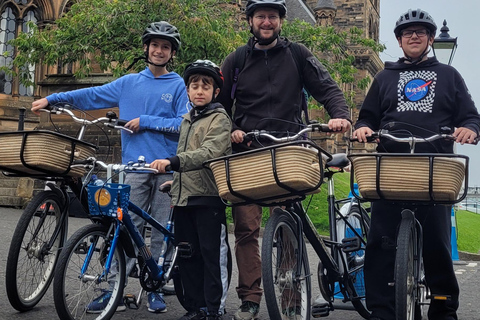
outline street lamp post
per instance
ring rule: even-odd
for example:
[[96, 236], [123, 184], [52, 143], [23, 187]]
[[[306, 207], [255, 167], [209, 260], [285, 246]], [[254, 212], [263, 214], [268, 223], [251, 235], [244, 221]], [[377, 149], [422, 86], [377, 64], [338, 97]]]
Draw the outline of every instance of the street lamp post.
[[450, 65], [453, 60], [457, 46], [457, 37], [454, 38], [450, 36], [448, 32], [450, 31], [447, 25], [446, 19], [445, 21], [444, 19], [443, 26], [440, 30], [441, 32], [439, 36], [435, 38], [432, 46], [435, 55], [440, 62], [446, 64]]

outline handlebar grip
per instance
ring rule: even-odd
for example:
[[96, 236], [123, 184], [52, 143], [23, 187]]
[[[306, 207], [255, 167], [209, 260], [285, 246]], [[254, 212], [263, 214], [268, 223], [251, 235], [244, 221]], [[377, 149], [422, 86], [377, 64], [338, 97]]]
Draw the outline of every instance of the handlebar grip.
[[166, 173], [167, 172], [172, 171], [172, 169], [171, 165], [167, 165], [165, 168]]
[[[379, 138], [379, 134], [376, 132], [375, 132], [370, 136], [365, 137], [367, 138], [367, 142], [373, 142], [377, 139]], [[351, 137], [349, 138], [350, 142], [358, 142], [358, 138], [356, 137]]]
[[253, 141], [254, 137], [252, 134], [245, 134], [243, 138], [243, 140], [241, 144], [245, 144], [245, 145], [252, 141]]
[[329, 128], [328, 124], [327, 124], [313, 123], [315, 124], [311, 124], [312, 128], [312, 131], [325, 132], [333, 132], [333, 130]]
[[116, 125], [120, 126], [124, 126], [130, 121], [119, 119], [116, 120]]

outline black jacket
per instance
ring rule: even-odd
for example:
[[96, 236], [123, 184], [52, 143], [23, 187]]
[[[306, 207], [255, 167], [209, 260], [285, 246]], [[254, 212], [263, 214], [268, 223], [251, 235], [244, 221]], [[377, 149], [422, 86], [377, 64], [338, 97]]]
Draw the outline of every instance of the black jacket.
[[[254, 49], [246, 59], [245, 64], [239, 76], [236, 92], [236, 102], [231, 99], [231, 91], [233, 83], [234, 52], [227, 57], [222, 66], [222, 71], [224, 75], [224, 85], [217, 100], [221, 103], [232, 117], [234, 123], [232, 130], [240, 129], [247, 132], [257, 129], [261, 130], [298, 132], [300, 128], [297, 124], [302, 123], [301, 119], [303, 87], [301, 78], [291, 51], [288, 47], [291, 43], [287, 39], [279, 38], [275, 47], [265, 51]], [[300, 45], [301, 52], [306, 61], [303, 73], [303, 85], [316, 100], [324, 105], [331, 118], [338, 118], [349, 119], [349, 110], [341, 90], [325, 68], [306, 47]], [[268, 118], [284, 119], [294, 124], [288, 124], [277, 121], [261, 121]], [[253, 46], [253, 37], [246, 45]]]
[[[405, 129], [419, 136], [431, 136], [426, 130], [440, 133], [442, 129], [450, 128], [452, 133], [454, 128], [463, 127], [469, 128], [479, 134], [480, 126], [480, 117], [471, 96], [461, 75], [452, 67], [441, 63], [433, 57], [417, 65], [405, 63], [401, 60], [394, 62], [386, 62], [384, 70], [377, 74], [361, 108], [358, 120], [355, 125], [356, 129], [366, 126], [374, 130], [383, 129], [388, 123], [395, 122], [395, 126], [388, 129]], [[418, 144], [415, 152], [436, 152], [449, 153], [453, 152], [453, 142], [437, 140], [433, 145], [426, 143]], [[408, 146], [385, 141], [379, 151], [398, 152], [408, 152]]]

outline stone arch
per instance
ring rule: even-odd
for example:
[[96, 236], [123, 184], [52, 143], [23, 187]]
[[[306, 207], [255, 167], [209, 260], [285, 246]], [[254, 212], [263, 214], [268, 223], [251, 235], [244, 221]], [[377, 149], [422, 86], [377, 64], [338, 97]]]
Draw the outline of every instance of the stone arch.
[[55, 5], [52, 0], [34, 0], [37, 6], [38, 14], [38, 21], [39, 23], [52, 22], [57, 18], [58, 14], [56, 14], [55, 9]]

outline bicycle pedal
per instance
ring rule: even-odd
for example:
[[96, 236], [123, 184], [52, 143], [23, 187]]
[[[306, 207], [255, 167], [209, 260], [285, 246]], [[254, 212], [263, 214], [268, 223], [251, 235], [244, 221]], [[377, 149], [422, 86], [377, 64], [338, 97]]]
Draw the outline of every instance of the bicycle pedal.
[[178, 253], [179, 257], [184, 258], [191, 258], [193, 255], [193, 249], [191, 244], [187, 242], [180, 242], [178, 245]]
[[342, 251], [346, 253], [354, 252], [360, 250], [361, 248], [361, 242], [359, 238], [357, 237], [353, 237], [351, 238], [343, 238], [342, 241]]
[[137, 300], [134, 294], [126, 294], [123, 299], [125, 305], [130, 309], [139, 309], [139, 307], [137, 303]]
[[313, 304], [312, 307], [311, 314], [313, 318], [325, 317], [329, 316], [330, 311], [330, 307], [328, 303], [326, 301], [325, 303], [317, 304]]
[[432, 300], [436, 300], [447, 301], [451, 300], [451, 296], [449, 295], [433, 294], [432, 294], [426, 298], [430, 298]]

